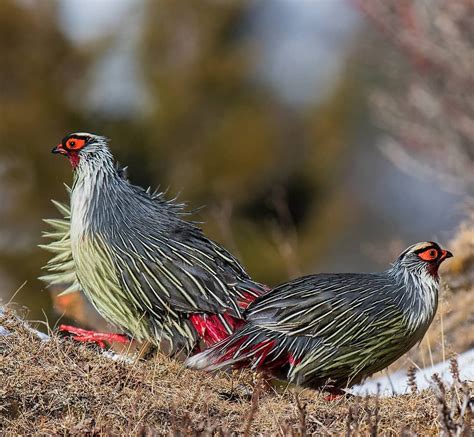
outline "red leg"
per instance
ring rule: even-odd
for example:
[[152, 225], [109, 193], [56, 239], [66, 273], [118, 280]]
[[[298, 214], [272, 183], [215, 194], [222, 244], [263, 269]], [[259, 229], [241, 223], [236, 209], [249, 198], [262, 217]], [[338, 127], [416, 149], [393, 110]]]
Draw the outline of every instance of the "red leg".
[[116, 342], [124, 344], [128, 343], [130, 340], [126, 335], [114, 333], [102, 333], [94, 331], [82, 329], [77, 327], [66, 325], [60, 325], [59, 329], [61, 332], [65, 332], [71, 334], [73, 339], [76, 341], [87, 343], [96, 343], [99, 347], [104, 349], [106, 346], [105, 342], [111, 343]]

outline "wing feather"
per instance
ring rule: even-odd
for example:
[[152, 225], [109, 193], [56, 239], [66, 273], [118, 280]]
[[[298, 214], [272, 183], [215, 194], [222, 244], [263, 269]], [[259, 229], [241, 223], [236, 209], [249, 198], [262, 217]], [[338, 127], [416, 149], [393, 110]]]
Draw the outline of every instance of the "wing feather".
[[[353, 326], [344, 322], [352, 318], [358, 320], [364, 318], [376, 323], [376, 315], [382, 318], [394, 314], [402, 314], [395, 304], [393, 290], [395, 286], [391, 279], [383, 275], [337, 274], [323, 274], [310, 276], [287, 283], [258, 298], [247, 310], [247, 319], [256, 325], [263, 328], [287, 335], [305, 336], [330, 338], [336, 333], [342, 330], [344, 326]], [[374, 307], [379, 308], [380, 312], [374, 311]]]

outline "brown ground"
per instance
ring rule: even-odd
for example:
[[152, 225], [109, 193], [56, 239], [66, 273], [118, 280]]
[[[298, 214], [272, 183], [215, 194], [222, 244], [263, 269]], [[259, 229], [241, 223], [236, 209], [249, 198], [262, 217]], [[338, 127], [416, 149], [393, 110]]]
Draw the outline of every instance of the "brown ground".
[[0, 339], [0, 434], [10, 435], [25, 434], [80, 434], [89, 433], [128, 434], [189, 433], [199, 431], [226, 434], [231, 432], [276, 434], [327, 433], [371, 434], [376, 429], [385, 432], [399, 433], [403, 430], [420, 435], [437, 435], [442, 429], [451, 430], [453, 434], [463, 426], [466, 436], [474, 424], [471, 411], [466, 403], [474, 388], [459, 383], [445, 395], [430, 391], [384, 399], [375, 397], [344, 399], [328, 402], [323, 399], [324, 394], [308, 390], [296, 395], [290, 391], [280, 394], [260, 389], [250, 373], [214, 376], [184, 369], [180, 363], [166, 358], [161, 354], [151, 361], [117, 362], [103, 356], [94, 349], [54, 337], [48, 342], [40, 341], [9, 314], [0, 320], [0, 324], [10, 329], [15, 334]]

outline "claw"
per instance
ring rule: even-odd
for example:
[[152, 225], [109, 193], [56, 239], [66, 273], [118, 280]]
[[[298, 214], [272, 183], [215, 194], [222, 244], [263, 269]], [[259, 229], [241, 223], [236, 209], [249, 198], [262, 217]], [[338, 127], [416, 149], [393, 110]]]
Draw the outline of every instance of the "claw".
[[130, 341], [126, 335], [114, 333], [103, 333], [84, 329], [72, 326], [66, 325], [60, 325], [59, 331], [68, 333], [72, 335], [73, 340], [84, 343], [93, 343], [103, 349], [107, 348], [105, 342], [111, 343], [115, 342], [125, 344]]

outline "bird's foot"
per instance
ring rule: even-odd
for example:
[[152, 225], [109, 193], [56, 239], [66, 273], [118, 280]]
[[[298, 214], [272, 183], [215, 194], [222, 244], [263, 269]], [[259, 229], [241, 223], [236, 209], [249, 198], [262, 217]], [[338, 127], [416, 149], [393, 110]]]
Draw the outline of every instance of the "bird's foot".
[[86, 343], [93, 343], [103, 349], [107, 348], [105, 342], [111, 343], [115, 342], [125, 344], [129, 342], [130, 340], [126, 335], [114, 333], [103, 333], [67, 325], [60, 325], [59, 331], [70, 334], [75, 341]]

